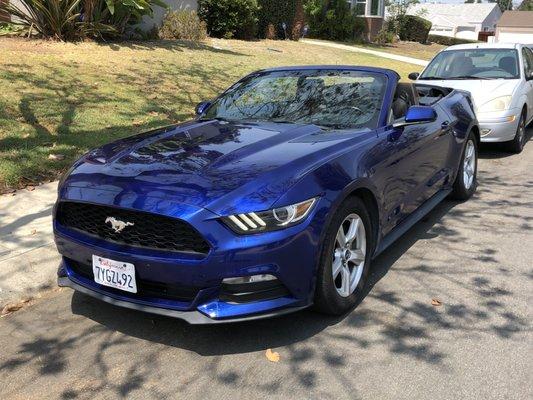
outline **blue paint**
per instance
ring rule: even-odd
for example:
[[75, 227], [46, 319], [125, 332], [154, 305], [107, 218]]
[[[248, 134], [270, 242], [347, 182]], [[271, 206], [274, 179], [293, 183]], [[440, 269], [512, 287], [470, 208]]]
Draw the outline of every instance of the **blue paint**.
[[[326, 131], [315, 125], [262, 122], [229, 122], [199, 119], [122, 139], [89, 152], [76, 162], [62, 180], [58, 192], [58, 201], [79, 201], [148, 212], [181, 219], [192, 225], [208, 242], [212, 248], [206, 258], [193, 254], [133, 248], [103, 241], [63, 227], [53, 220], [56, 245], [64, 258], [63, 268], [70, 279], [87, 288], [120, 300], [176, 310], [196, 310], [215, 318], [236, 318], [291, 307], [301, 307], [313, 303], [314, 279], [325, 229], [337, 206], [356, 189], [366, 189], [378, 204], [377, 249], [390, 232], [437, 192], [448, 189], [455, 176], [467, 132], [477, 121], [463, 94], [456, 92], [432, 107], [412, 107], [407, 117], [423, 123], [397, 128], [386, 121], [399, 76], [391, 70], [366, 67], [327, 66], [323, 67], [296, 67], [289, 70], [317, 69], [361, 71], [383, 74], [388, 80], [376, 129]], [[133, 299], [127, 294], [109, 294], [106, 289], [74, 273], [66, 260], [89, 262], [93, 254], [134, 264], [138, 275], [145, 279], [193, 286], [202, 288], [195, 299], [188, 303], [153, 298]], [[303, 222], [287, 229], [251, 235], [237, 235], [221, 222], [219, 217], [233, 214], [266, 210], [299, 202], [317, 196], [317, 203]], [[219, 301], [218, 294], [222, 279], [265, 272], [276, 276], [289, 290], [291, 296], [245, 304], [231, 304]], [[211, 103], [201, 103], [196, 112], [203, 114]], [[443, 133], [442, 124], [449, 121], [453, 128]]]

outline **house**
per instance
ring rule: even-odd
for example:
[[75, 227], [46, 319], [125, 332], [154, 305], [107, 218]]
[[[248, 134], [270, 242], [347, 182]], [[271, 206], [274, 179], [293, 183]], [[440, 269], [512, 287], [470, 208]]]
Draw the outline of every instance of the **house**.
[[533, 11], [505, 11], [501, 18], [498, 22], [496, 27], [495, 40], [497, 42], [533, 44]]
[[432, 22], [431, 35], [438, 35], [473, 40], [478, 40], [480, 32], [494, 32], [496, 25], [502, 14], [502, 13], [497, 3], [479, 3], [449, 4], [419, 3], [410, 6], [407, 13], [413, 15], [417, 15]]
[[371, 41], [383, 26], [385, 10], [385, 0], [347, 0], [353, 10], [355, 10], [356, 14], [364, 18], [366, 27], [366, 39]]

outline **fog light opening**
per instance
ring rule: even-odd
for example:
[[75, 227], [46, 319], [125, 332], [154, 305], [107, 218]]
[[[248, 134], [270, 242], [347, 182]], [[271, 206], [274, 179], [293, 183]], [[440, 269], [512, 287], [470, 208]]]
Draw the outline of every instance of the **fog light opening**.
[[223, 283], [226, 284], [237, 284], [254, 283], [258, 282], [271, 281], [277, 279], [275, 276], [268, 274], [261, 274], [259, 275], [254, 275], [242, 277], [238, 277], [230, 278], [223, 279]]
[[486, 136], [491, 133], [491, 129], [481, 129], [481, 133], [480, 131], [481, 136]]

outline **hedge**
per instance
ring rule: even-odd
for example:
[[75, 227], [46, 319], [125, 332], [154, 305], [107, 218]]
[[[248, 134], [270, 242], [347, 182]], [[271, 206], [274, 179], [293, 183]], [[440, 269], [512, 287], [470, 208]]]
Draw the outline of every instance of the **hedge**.
[[390, 26], [394, 26], [399, 37], [403, 41], [412, 41], [422, 43], [426, 43], [428, 38], [429, 32], [431, 30], [432, 22], [418, 16], [410, 15], [400, 15], [394, 20], [389, 22]]
[[257, 16], [259, 9], [257, 0], [198, 0], [198, 14], [201, 19], [206, 22], [209, 35], [215, 37], [246, 39], [253, 39], [257, 33]]
[[[259, 0], [260, 11], [258, 17], [258, 34], [261, 39], [267, 37], [270, 39], [278, 38], [282, 39], [286, 38], [285, 35], [292, 38], [291, 34], [293, 29], [296, 12], [296, 1], [272, 0]], [[285, 33], [282, 27], [282, 22], [287, 25]], [[269, 25], [275, 30], [269, 34]]]
[[459, 44], [479, 43], [477, 42], [479, 41], [458, 38], [438, 35], [429, 35], [428, 37], [428, 41], [448, 46]]

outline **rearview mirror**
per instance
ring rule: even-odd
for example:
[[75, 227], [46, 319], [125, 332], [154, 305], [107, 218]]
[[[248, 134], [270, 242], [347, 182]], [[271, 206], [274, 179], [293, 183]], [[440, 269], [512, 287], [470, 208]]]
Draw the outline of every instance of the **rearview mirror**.
[[409, 74], [408, 77], [411, 80], [417, 80], [420, 74], [417, 72], [413, 72]]
[[437, 115], [433, 107], [427, 106], [412, 106], [407, 110], [406, 117], [393, 124], [393, 127], [398, 128], [411, 125], [426, 123], [436, 121]]
[[199, 116], [203, 114], [211, 105], [212, 103], [208, 101], [205, 101], [201, 102], [196, 106], [195, 111], [196, 115]]

